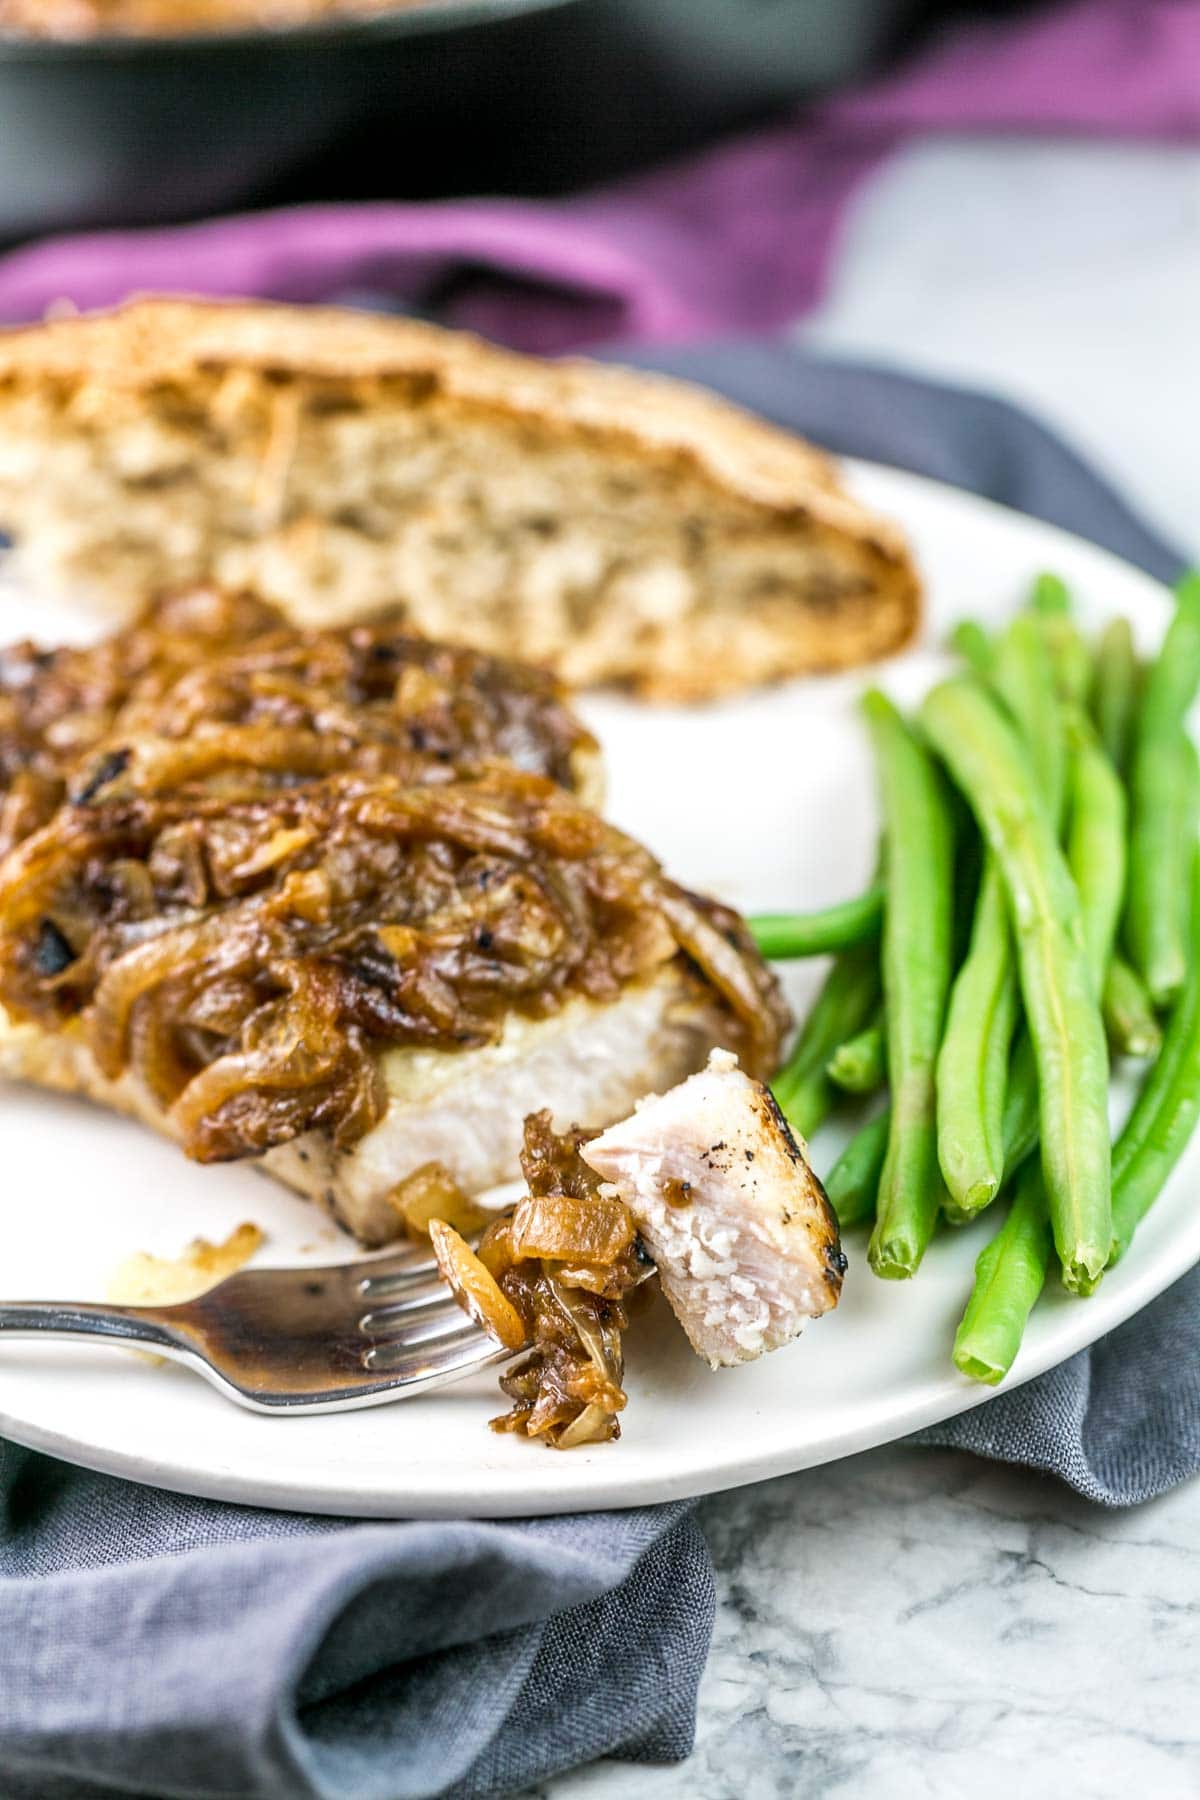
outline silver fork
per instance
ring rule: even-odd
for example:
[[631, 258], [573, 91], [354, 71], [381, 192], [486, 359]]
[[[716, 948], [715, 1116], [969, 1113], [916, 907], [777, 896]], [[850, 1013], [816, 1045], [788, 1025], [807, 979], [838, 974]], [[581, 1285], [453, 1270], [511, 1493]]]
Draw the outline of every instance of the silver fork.
[[468, 1318], [439, 1276], [434, 1259], [414, 1245], [384, 1257], [338, 1265], [248, 1270], [236, 1273], [193, 1300], [168, 1306], [124, 1306], [65, 1301], [0, 1301], [0, 1334], [44, 1340], [101, 1341], [165, 1355], [204, 1375], [227, 1397], [252, 1410], [272, 1414], [292, 1414], [357, 1408], [407, 1397], [458, 1380], [512, 1355]]

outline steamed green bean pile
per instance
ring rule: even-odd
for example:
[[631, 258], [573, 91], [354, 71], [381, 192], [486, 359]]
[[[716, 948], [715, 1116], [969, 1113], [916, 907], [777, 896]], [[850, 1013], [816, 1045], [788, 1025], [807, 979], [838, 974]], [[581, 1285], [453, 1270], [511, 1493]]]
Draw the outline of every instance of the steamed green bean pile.
[[[1127, 621], [1112, 620], [1091, 644], [1076, 623], [1068, 591], [1055, 576], [1040, 577], [1027, 604], [998, 633], [964, 621], [950, 641], [962, 664], [906, 719], [882, 692], [868, 692], [862, 705], [877, 764], [884, 827], [877, 878], [863, 895], [820, 912], [751, 921], [765, 954], [781, 959], [834, 952], [830, 972], [773, 1088], [788, 1121], [807, 1138], [835, 1108], [856, 1107], [864, 1119], [828, 1175], [826, 1187], [843, 1229], [869, 1227], [868, 1262], [878, 1277], [912, 1278], [936, 1232], [996, 1212], [997, 1225], [979, 1256], [952, 1350], [955, 1366], [973, 1379], [996, 1384], [1012, 1367], [1028, 1318], [1050, 1280], [1085, 1297], [1124, 1253], [1200, 1120], [1200, 766], [1185, 722], [1200, 689], [1200, 573], [1183, 579], [1159, 655], [1143, 668]], [[1141, 1091], [1114, 1145], [1109, 1128], [1110, 1066], [1120, 1057], [1144, 1064]]]

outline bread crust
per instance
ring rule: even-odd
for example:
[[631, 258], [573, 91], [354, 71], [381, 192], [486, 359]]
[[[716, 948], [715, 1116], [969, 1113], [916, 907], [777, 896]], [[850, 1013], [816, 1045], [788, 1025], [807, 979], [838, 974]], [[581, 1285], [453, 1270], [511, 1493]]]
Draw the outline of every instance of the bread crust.
[[[0, 425], [17, 447], [0, 455], [0, 517], [36, 559], [79, 488], [54, 464], [55, 445], [83, 437], [72, 471], [111, 453], [117, 421], [157, 416], [175, 440], [189, 442], [200, 478], [230, 465], [232, 431], [255, 488], [241, 519], [223, 489], [176, 559], [144, 529], [136, 557], [124, 563], [115, 522], [70, 523], [76, 541], [66, 583], [143, 582], [227, 577], [234, 538], [236, 571], [304, 624], [328, 623], [411, 600], [418, 627], [551, 664], [574, 683], [619, 680], [657, 698], [702, 698], [782, 675], [843, 666], [901, 648], [917, 627], [920, 585], [902, 534], [846, 494], [829, 459], [801, 440], [686, 382], [581, 360], [545, 362], [427, 324], [339, 309], [175, 299], [143, 299], [115, 311], [0, 332]], [[376, 543], [410, 528], [411, 498], [362, 539], [375, 561], [351, 569], [335, 481], [319, 496], [322, 420], [347, 413], [371, 423], [417, 415], [444, 451], [421, 505], [436, 508], [448, 487], [445, 446], [468, 445], [488, 477], [497, 458], [512, 461], [501, 523], [454, 515], [463, 557], [419, 567], [398, 559], [397, 592], [384, 596], [386, 558]], [[531, 512], [551, 507], [546, 531], [585, 529], [569, 516], [585, 465], [633, 488], [624, 543], [620, 498], [608, 506], [594, 574], [547, 569], [550, 552], [526, 580], [532, 551], [516, 577], [504, 537], [538, 522], [513, 517], [511, 500], [527, 473]], [[145, 518], [159, 505], [163, 546], [179, 538], [179, 494], [168, 482], [154, 501], [155, 470], [121, 478]], [[306, 432], [311, 464], [305, 495], [296, 493], [297, 444]], [[539, 610], [509, 592], [517, 580], [549, 592]], [[495, 573], [479, 572], [480, 543], [496, 541]], [[452, 591], [465, 557], [476, 559], [456, 605]], [[404, 586], [409, 584], [428, 591], [419, 608]]]
[[73, 42], [118, 37], [188, 38], [207, 33], [252, 32], [316, 23], [342, 16], [363, 16], [423, 4], [423, 0], [0, 0], [0, 35]]

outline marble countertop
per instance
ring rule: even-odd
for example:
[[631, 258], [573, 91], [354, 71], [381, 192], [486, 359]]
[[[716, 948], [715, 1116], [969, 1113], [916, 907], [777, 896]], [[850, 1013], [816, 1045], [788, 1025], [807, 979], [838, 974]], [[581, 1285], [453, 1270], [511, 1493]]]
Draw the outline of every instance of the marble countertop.
[[[701, 1690], [696, 1749], [688, 1763], [663, 1769], [602, 1762], [554, 1782], [525, 1800], [758, 1800], [835, 1795], [845, 1800], [1087, 1800], [1193, 1800], [1200, 1791], [1200, 1480], [1133, 1511], [1108, 1512], [1081, 1501], [1053, 1479], [951, 1453], [898, 1446], [705, 1501], [700, 1512], [716, 1565], [720, 1600], [712, 1652]], [[1040, 412], [1125, 485], [1153, 523], [1200, 556], [1195, 444], [1200, 388], [1194, 321], [1200, 314], [1200, 151], [1161, 147], [942, 140], [904, 152], [864, 194], [849, 227], [832, 292], [805, 340], [1004, 392]]]
[[701, 1515], [717, 1567], [719, 1604], [712, 1652], [701, 1690], [696, 1751], [686, 1763], [668, 1769], [602, 1762], [549, 1785], [538, 1800], [790, 1800], [794, 1796], [869, 1796], [871, 1800], [1014, 1800], [1116, 1800], [1116, 1796], [1193, 1800], [1200, 1788], [1200, 1712], [1196, 1699], [1200, 1604], [1200, 1482], [1137, 1509], [1113, 1513], [1081, 1501], [1051, 1478], [985, 1463], [963, 1453], [897, 1446], [703, 1502]]

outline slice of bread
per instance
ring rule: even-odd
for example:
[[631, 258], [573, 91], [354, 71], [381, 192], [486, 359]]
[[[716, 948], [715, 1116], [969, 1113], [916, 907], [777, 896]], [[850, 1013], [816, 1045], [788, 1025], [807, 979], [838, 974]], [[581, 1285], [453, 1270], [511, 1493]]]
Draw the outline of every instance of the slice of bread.
[[72, 41], [114, 37], [168, 37], [239, 31], [258, 31], [307, 24], [343, 15], [365, 16], [422, 3], [418, 0], [0, 0], [0, 35]]
[[581, 361], [546, 363], [427, 325], [338, 309], [144, 299], [116, 311], [0, 333], [0, 528], [14, 537], [25, 576], [127, 614], [151, 594], [200, 580], [254, 590], [306, 626], [363, 617], [398, 603], [415, 630], [548, 665], [574, 684], [619, 682], [653, 698], [700, 699], [779, 677], [866, 661], [902, 647], [917, 626], [920, 586], [902, 536], [843, 492], [831, 462], [805, 443], [688, 384]]

